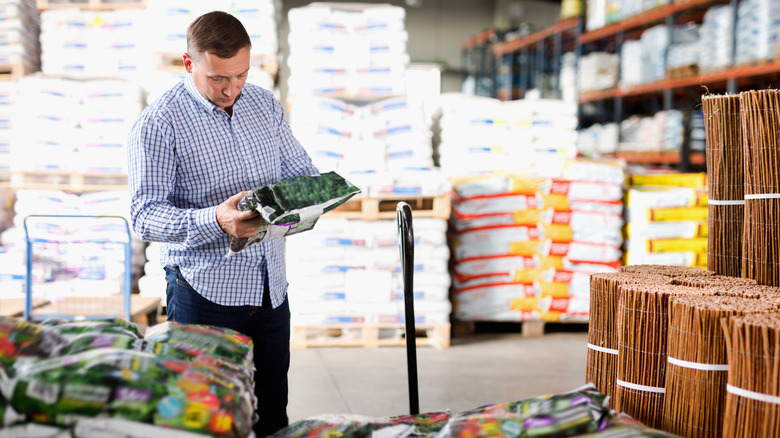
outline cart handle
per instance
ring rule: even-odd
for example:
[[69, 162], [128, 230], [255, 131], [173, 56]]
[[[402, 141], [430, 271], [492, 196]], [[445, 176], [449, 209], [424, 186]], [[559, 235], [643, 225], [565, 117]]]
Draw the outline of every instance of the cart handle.
[[109, 215], [26, 215], [23, 220], [23, 226], [25, 234], [26, 254], [25, 298], [25, 303], [23, 317], [25, 321], [29, 321], [32, 311], [32, 267], [33, 263], [32, 252], [32, 242], [28, 231], [27, 220], [30, 218], [76, 218], [99, 219], [109, 218], [123, 220], [127, 234], [127, 242], [107, 242], [110, 243], [123, 243], [124, 247], [125, 257], [124, 288], [123, 286], [124, 315], [127, 321], [131, 321], [131, 269], [132, 247], [132, 238], [128, 221], [123, 216]]
[[406, 342], [409, 392], [410, 414], [415, 415], [419, 414], [419, 403], [417, 369], [416, 344], [413, 285], [414, 251], [414, 236], [412, 224], [412, 209], [406, 202], [399, 202], [396, 207], [399, 236], [399, 246], [404, 290]]

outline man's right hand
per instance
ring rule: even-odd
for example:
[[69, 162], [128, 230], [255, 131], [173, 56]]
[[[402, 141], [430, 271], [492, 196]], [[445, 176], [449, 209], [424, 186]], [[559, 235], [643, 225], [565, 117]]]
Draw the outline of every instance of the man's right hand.
[[242, 211], [238, 210], [237, 205], [248, 192], [239, 192], [217, 206], [216, 213], [216, 219], [221, 229], [225, 232], [236, 237], [250, 237], [255, 236], [263, 219], [254, 211]]

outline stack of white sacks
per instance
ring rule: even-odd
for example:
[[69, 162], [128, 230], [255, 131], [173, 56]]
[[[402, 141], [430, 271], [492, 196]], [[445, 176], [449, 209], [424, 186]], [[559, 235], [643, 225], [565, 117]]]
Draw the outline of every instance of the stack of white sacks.
[[588, 320], [589, 298], [589, 274], [596, 272], [614, 272], [620, 265], [622, 238], [622, 185], [624, 177], [622, 163], [594, 162], [579, 160], [563, 160], [561, 173], [555, 177], [505, 176], [468, 177], [455, 182], [452, 225], [456, 231], [452, 238], [455, 318], [464, 321], [524, 321], [535, 320], [584, 322]]
[[[391, 220], [369, 221], [341, 219], [329, 219], [323, 217], [314, 229], [287, 239], [287, 273], [293, 325], [345, 323], [364, 323], [368, 324], [399, 323], [404, 321], [403, 280], [401, 272], [396, 222]], [[448, 323], [451, 310], [448, 294], [450, 278], [447, 268], [449, 257], [445, 236], [447, 225], [444, 219], [414, 218], [414, 301], [416, 322], [422, 324]]]
[[605, 52], [594, 52], [583, 56], [580, 60], [579, 78], [580, 90], [583, 92], [601, 90], [614, 88], [617, 84], [619, 65], [619, 55]]
[[780, 20], [780, 3], [772, 0], [743, 0], [738, 7], [738, 22], [736, 30], [737, 43], [736, 60], [738, 64], [755, 61], [777, 59], [780, 54], [780, 28], [777, 24]]
[[40, 17], [34, 1], [26, 0], [10, 0], [3, 2], [0, 6], [0, 40], [3, 44], [0, 48], [0, 65], [6, 66], [16, 64], [23, 65], [27, 71], [36, 71], [41, 64], [39, 39], [40, 27]]
[[[130, 261], [133, 281], [137, 278], [145, 261], [144, 250], [145, 244], [133, 235], [129, 237], [125, 222], [118, 218], [77, 218], [31, 217], [27, 219], [27, 230], [31, 239], [35, 241], [33, 248], [33, 292], [35, 297], [51, 299], [67, 296], [104, 296], [120, 293], [124, 288], [125, 259], [124, 244], [131, 237], [132, 256]], [[14, 208], [13, 225], [0, 234], [0, 277], [5, 298], [22, 298], [26, 273], [26, 255], [25, 218], [31, 215], [77, 215], [129, 217], [129, 194], [124, 191], [91, 192], [81, 195], [59, 191], [17, 190]]]
[[65, 75], [76, 78], [105, 77], [118, 77], [130, 78], [149, 68], [148, 46], [149, 40], [144, 37], [147, 31], [146, 14], [144, 10], [90, 11], [75, 9], [53, 9], [41, 12], [41, 71], [48, 75]]
[[731, 63], [733, 50], [732, 45], [734, 40], [733, 27], [733, 9], [728, 5], [718, 6], [708, 9], [704, 16], [700, 30], [701, 42], [699, 61], [699, 65], [702, 71], [710, 71], [722, 69], [728, 67]]
[[141, 88], [137, 84], [119, 79], [91, 80], [79, 80], [30, 75], [19, 80], [19, 93], [11, 145], [11, 169], [22, 171], [57, 171], [93, 174], [126, 175], [126, 153], [127, 133], [143, 107], [143, 96]]
[[247, 82], [272, 90], [274, 86], [274, 79], [270, 71], [276, 68], [278, 48], [278, 23], [280, 18], [281, 0], [149, 0], [145, 13], [146, 21], [144, 31], [140, 38], [151, 43], [146, 54], [152, 53], [150, 60], [152, 68], [144, 72], [140, 80], [148, 94], [148, 102], [152, 101], [162, 93], [182, 79], [186, 73], [179, 64], [182, 53], [186, 52], [186, 30], [190, 23], [202, 14], [215, 10], [220, 10], [230, 13], [240, 20], [249, 34], [252, 44], [250, 55], [250, 69]]
[[18, 99], [18, 88], [17, 81], [10, 81], [0, 81], [0, 180], [7, 180], [9, 176], [11, 160], [11, 143], [13, 124], [13, 118], [16, 111], [16, 103]]
[[406, 47], [408, 38], [404, 23], [405, 11], [401, 6], [337, 3], [316, 3], [305, 7], [291, 9], [288, 16], [290, 32], [288, 37], [290, 54], [288, 60], [290, 75], [288, 83], [289, 95], [296, 97], [317, 94], [330, 94], [360, 96], [403, 94], [405, 90], [405, 70], [409, 60]]
[[448, 190], [447, 180], [433, 165], [430, 126], [425, 122], [423, 109], [406, 97], [395, 97], [361, 105], [331, 98], [311, 96], [296, 99], [291, 112], [291, 127], [297, 139], [302, 143], [320, 171], [336, 171], [361, 189], [363, 196], [376, 197], [386, 195], [401, 194], [425, 196], [439, 196]]
[[559, 100], [531, 98], [522, 100], [503, 102], [495, 99], [455, 94], [442, 95], [440, 111], [436, 114], [436, 152], [441, 169], [447, 176], [459, 176], [473, 174], [491, 174], [495, 172], [532, 172], [538, 174], [557, 174], [561, 158], [572, 158], [576, 156], [577, 130], [576, 103]]
[[676, 109], [668, 111], [660, 111], [652, 116], [641, 116], [635, 115], [627, 118], [620, 123], [594, 124], [580, 131], [578, 146], [579, 151], [586, 157], [597, 157], [602, 154], [612, 154], [618, 152], [662, 152], [679, 151], [684, 141], [684, 114]]

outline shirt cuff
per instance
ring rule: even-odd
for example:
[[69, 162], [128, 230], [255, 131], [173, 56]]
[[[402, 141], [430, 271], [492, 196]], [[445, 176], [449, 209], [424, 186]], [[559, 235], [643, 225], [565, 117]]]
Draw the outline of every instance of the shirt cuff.
[[204, 230], [204, 232], [217, 238], [223, 236], [225, 233], [218, 224], [216, 217], [216, 206], [198, 210], [196, 216], [196, 220], [198, 227]]

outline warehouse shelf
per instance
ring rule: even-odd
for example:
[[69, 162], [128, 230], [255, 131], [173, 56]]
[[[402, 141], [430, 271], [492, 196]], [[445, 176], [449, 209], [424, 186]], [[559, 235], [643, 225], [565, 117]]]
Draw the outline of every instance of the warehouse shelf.
[[775, 74], [780, 74], [780, 60], [759, 64], [733, 67], [721, 71], [711, 72], [679, 79], [667, 79], [623, 89], [618, 88], [580, 93], [579, 102], [583, 103], [620, 97], [626, 97], [639, 96], [660, 93], [666, 90], [694, 87], [745, 78]]
[[[682, 155], [678, 152], [618, 152], [613, 157], [622, 159], [628, 163], [635, 164], [656, 164], [679, 165], [682, 161]], [[700, 166], [705, 164], [705, 154], [700, 152], [690, 153], [689, 164]]]
[[537, 32], [531, 34], [525, 37], [502, 43], [495, 44], [492, 48], [494, 55], [498, 56], [514, 52], [534, 45], [543, 40], [568, 31], [574, 31], [580, 22], [580, 18], [571, 18], [561, 21], [554, 25]]
[[471, 48], [485, 43], [489, 41], [497, 35], [494, 29], [489, 29], [471, 38], [462, 44], [461, 49], [466, 50]]
[[37, 0], [36, 5], [39, 10], [64, 9], [77, 9], [100, 10], [135, 9], [145, 9], [147, 5], [146, 0], [127, 0], [123, 1], [101, 0]]
[[623, 32], [649, 26], [663, 22], [671, 15], [691, 10], [695, 8], [709, 6], [724, 3], [724, 0], [684, 0], [674, 2], [666, 5], [657, 7], [614, 23], [609, 24], [601, 28], [586, 32], [581, 37], [581, 43], [587, 43], [594, 42], [617, 34]]

